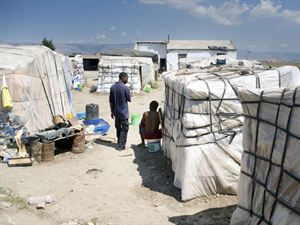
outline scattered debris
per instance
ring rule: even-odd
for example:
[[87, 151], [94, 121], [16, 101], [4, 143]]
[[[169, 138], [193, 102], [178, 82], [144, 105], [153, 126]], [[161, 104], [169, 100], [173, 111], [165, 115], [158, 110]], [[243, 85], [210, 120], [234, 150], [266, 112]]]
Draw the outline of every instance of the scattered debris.
[[62, 225], [99, 225], [95, 219], [93, 219], [90, 221], [89, 222], [85, 222], [75, 219], [76, 220], [67, 221], [61, 224]]
[[86, 173], [89, 174], [96, 174], [100, 172], [101, 174], [103, 171], [103, 170], [95, 168], [91, 169], [88, 169]]
[[120, 156], [118, 157], [128, 157], [134, 155], [131, 153], [129, 154], [118, 155]]
[[45, 196], [35, 196], [29, 197], [28, 202], [28, 204], [33, 205], [37, 205], [42, 203], [47, 204], [49, 204], [53, 202], [53, 198], [52, 200], [51, 196], [47, 195]]
[[71, 220], [73, 221], [68, 221], [61, 224], [62, 225], [82, 225], [85, 223], [79, 220]]
[[43, 201], [42, 203], [38, 203], [36, 207], [36, 209], [45, 209], [45, 204]]

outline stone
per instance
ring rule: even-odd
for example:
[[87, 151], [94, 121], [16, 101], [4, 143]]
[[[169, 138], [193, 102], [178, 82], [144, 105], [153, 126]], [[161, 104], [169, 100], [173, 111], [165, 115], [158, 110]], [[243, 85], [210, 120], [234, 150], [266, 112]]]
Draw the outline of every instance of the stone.
[[36, 209], [45, 209], [45, 203], [39, 203], [36, 207]]

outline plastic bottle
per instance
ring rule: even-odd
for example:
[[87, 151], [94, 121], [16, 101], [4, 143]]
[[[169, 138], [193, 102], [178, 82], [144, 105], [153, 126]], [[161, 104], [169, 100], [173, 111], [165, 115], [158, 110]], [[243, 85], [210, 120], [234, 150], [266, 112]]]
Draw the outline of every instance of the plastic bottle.
[[49, 204], [53, 202], [52, 198], [50, 197], [52, 196], [47, 195], [45, 196], [35, 196], [29, 197], [28, 202], [31, 205], [36, 205], [42, 203], [48, 204], [49, 202]]

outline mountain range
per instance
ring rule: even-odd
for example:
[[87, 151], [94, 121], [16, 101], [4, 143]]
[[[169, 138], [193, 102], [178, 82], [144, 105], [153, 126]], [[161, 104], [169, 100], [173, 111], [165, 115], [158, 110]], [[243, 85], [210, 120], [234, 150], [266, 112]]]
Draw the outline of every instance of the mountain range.
[[[134, 43], [112, 44], [90, 43], [55, 43], [56, 51], [60, 52], [60, 53], [69, 55], [80, 54], [89, 54], [104, 53], [121, 51], [131, 49], [133, 49]], [[251, 51], [243, 49], [237, 49], [237, 58], [244, 59], [251, 59], [262, 60], [277, 61], [300, 62], [300, 53], [276, 52], [278, 51], [268, 52]], [[19, 43], [15, 43], [1, 42], [0, 40], [0, 44], [24, 45], [36, 45], [40, 43], [27, 42]]]

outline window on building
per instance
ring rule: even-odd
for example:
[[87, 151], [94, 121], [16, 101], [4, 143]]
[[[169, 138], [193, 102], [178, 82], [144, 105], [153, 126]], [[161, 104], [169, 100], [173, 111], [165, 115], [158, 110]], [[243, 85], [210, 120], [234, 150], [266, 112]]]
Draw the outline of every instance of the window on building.
[[187, 54], [178, 54], [178, 60], [183, 59], [187, 57]]

